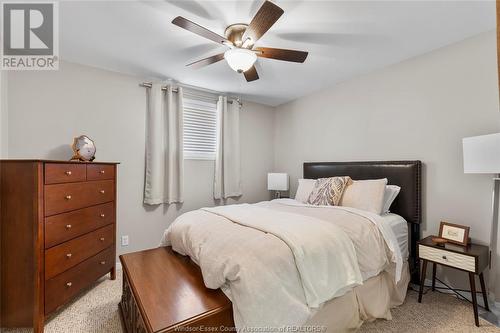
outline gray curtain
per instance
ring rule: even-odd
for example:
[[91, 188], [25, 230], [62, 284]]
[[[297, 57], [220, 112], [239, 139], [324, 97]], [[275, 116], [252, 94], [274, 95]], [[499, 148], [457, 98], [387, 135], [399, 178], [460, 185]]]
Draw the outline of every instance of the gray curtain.
[[236, 100], [229, 104], [226, 96], [221, 96], [220, 95], [217, 105], [217, 115], [218, 119], [217, 136], [217, 142], [215, 168], [214, 191], [214, 199], [225, 199], [231, 197], [237, 197], [242, 195], [241, 182], [240, 142], [240, 125], [239, 121], [240, 105]]
[[183, 203], [183, 179], [184, 169], [183, 146], [183, 89], [179, 87], [177, 93], [173, 92], [172, 86], [168, 86], [166, 91], [163, 91], [161, 83], [153, 83], [152, 88], [147, 89], [146, 149], [146, 163], [144, 197], [144, 203], [150, 205], [178, 203]]

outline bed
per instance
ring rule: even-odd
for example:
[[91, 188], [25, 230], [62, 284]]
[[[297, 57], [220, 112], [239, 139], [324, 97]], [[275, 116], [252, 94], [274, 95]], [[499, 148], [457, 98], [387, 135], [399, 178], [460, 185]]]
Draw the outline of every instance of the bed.
[[333, 332], [357, 329], [364, 321], [379, 318], [391, 319], [390, 308], [402, 304], [410, 279], [418, 280], [418, 263], [415, 251], [420, 232], [421, 212], [421, 161], [386, 161], [382, 162], [346, 162], [304, 163], [304, 178], [313, 179], [348, 175], [355, 180], [387, 178], [389, 184], [401, 186], [401, 191], [391, 207], [391, 214], [379, 215], [347, 207], [310, 206], [288, 199], [277, 200], [250, 205], [246, 204], [203, 209], [183, 214], [166, 230], [161, 244], [183, 255], [189, 256], [201, 269], [205, 286], [212, 289], [222, 289], [232, 303], [236, 327], [262, 331], [275, 331], [286, 326]]

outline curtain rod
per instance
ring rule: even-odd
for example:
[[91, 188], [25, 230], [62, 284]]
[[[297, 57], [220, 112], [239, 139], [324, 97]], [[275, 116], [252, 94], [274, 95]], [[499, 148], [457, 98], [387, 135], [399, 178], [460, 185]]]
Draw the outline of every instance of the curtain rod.
[[[139, 86], [147, 88], [152, 88], [152, 83], [150, 82], [142, 82], [144, 83], [140, 83]], [[243, 105], [241, 101], [239, 99], [235, 98], [235, 99], [239, 104], [241, 106]], [[172, 88], [172, 91], [176, 93], [178, 92], [178, 88]], [[166, 91], [167, 89], [167, 87], [166, 86], [161, 88], [162, 91]], [[233, 104], [231, 103], [234, 101], [230, 100], [228, 102], [229, 104]], [[200, 91], [203, 92], [207, 92], [205, 91]], [[211, 94], [215, 94], [217, 93], [213, 93]], [[193, 89], [192, 87], [191, 89]]]
[[[152, 83], [150, 82], [145, 82], [140, 84], [138, 84], [142, 87], [148, 88], [152, 88]], [[162, 91], [166, 91], [167, 89], [167, 87], [166, 86], [161, 88]], [[178, 92], [178, 89], [177, 88], [173, 88], [172, 91], [174, 92]]]

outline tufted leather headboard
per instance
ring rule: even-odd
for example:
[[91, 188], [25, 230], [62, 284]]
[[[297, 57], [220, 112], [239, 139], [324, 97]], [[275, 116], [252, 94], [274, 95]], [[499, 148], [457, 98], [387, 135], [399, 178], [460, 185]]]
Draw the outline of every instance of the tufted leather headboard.
[[322, 162], [304, 163], [303, 178], [312, 179], [340, 176], [349, 176], [354, 180], [373, 179], [388, 178], [388, 184], [397, 185], [401, 187], [400, 192], [391, 206], [391, 212], [402, 216], [409, 224], [409, 248], [410, 254], [409, 263], [413, 282], [418, 281], [419, 266], [416, 254], [416, 244], [420, 237], [420, 223], [422, 222], [421, 197], [421, 171], [422, 165], [421, 161], [371, 161], [369, 162]]

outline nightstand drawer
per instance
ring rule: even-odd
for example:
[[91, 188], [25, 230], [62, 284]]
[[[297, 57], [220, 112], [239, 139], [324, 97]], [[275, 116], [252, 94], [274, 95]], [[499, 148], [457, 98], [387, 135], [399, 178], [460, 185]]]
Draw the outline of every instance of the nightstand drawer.
[[475, 257], [460, 254], [427, 246], [419, 245], [419, 258], [428, 260], [460, 269], [472, 272], [476, 272], [476, 266]]

